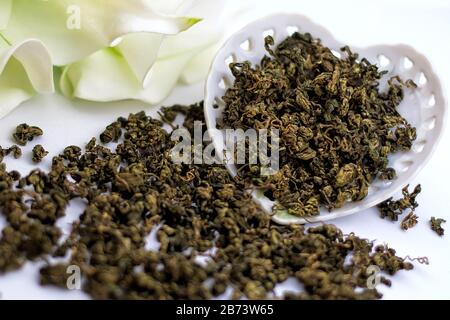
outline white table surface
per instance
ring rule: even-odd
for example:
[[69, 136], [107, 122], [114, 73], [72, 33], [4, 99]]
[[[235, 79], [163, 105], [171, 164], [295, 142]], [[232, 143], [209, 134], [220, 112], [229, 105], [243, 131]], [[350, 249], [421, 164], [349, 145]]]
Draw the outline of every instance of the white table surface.
[[[230, 25], [229, 32], [254, 18], [277, 11], [299, 12], [328, 28], [339, 39], [351, 45], [363, 46], [382, 43], [407, 43], [429, 58], [441, 79], [448, 97], [450, 90], [450, 5], [443, 1], [380, 1], [365, 4], [357, 1], [310, 1], [304, 4], [298, 1], [242, 0], [228, 0], [233, 3], [255, 8]], [[415, 269], [408, 272], [401, 272], [392, 278], [392, 288], [380, 287], [385, 299], [450, 299], [450, 214], [449, 210], [450, 190], [450, 132], [446, 130], [434, 156], [411, 184], [421, 183], [423, 191], [418, 198], [420, 205], [416, 212], [419, 217], [419, 224], [408, 232], [401, 231], [399, 224], [380, 219], [377, 210], [372, 208], [351, 216], [332, 221], [346, 233], [353, 232], [362, 237], [388, 244], [397, 250], [398, 255], [415, 257], [428, 256], [430, 265], [415, 264]], [[72, 144], [82, 145], [117, 117], [142, 110], [150, 113], [156, 112], [157, 107], [134, 101], [107, 103], [97, 103], [81, 101], [70, 101], [58, 95], [37, 97], [25, 103], [0, 121], [0, 146], [12, 145], [11, 134], [16, 125], [24, 122], [39, 126], [46, 132], [38, 141], [53, 155], [59, 153], [64, 147]], [[4, 299], [84, 299], [89, 297], [80, 291], [67, 291], [38, 285], [38, 267], [41, 263], [27, 263], [21, 270], [0, 276], [0, 297]], [[179, 86], [163, 104], [189, 103], [201, 100], [203, 95], [203, 83], [190, 86]], [[31, 149], [34, 144], [30, 143], [24, 150], [24, 156], [19, 160], [6, 160], [9, 170], [15, 169], [27, 174], [35, 166], [31, 160]], [[442, 217], [449, 221], [445, 226], [449, 232], [441, 238], [429, 229], [430, 216]], [[74, 205], [69, 208], [68, 216], [57, 223], [67, 232], [71, 220], [81, 213], [82, 207]], [[50, 167], [51, 155], [38, 166], [44, 169]], [[4, 218], [0, 216], [0, 229], [4, 224]]]

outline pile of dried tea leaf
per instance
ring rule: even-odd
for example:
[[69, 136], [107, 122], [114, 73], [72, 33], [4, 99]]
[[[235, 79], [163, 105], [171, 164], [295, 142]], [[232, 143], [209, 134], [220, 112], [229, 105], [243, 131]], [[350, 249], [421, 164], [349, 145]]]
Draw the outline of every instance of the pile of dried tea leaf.
[[[394, 250], [384, 245], [374, 247], [373, 243], [353, 234], [345, 235], [335, 226], [325, 224], [313, 227], [276, 225], [253, 201], [242, 182], [234, 180], [223, 166], [175, 164], [171, 161], [170, 152], [175, 143], [162, 127], [163, 123], [140, 112], [118, 120], [107, 127], [99, 138], [106, 143], [116, 143], [115, 148], [107, 148], [94, 138], [84, 147], [69, 146], [59, 155], [53, 158], [50, 172], [35, 170], [22, 178], [18, 172], [8, 172], [4, 164], [0, 165], [0, 212], [6, 217], [7, 225], [2, 231], [0, 242], [0, 273], [17, 269], [30, 260], [53, 258], [40, 269], [41, 284], [66, 287], [69, 267], [75, 265], [80, 268], [83, 280], [82, 289], [95, 299], [206, 299], [228, 293], [234, 298], [245, 297], [252, 299], [276, 298], [273, 288], [291, 277], [303, 284], [304, 290], [300, 293], [288, 293], [283, 298], [318, 299], [369, 299], [382, 297], [377, 289], [368, 288], [369, 266], [376, 266], [386, 274], [393, 275], [399, 270], [412, 268], [412, 264], [397, 256]], [[72, 199], [83, 199], [86, 204], [84, 211], [73, 224], [71, 234], [64, 240], [55, 222], [64, 215], [69, 203]], [[184, 126], [192, 132], [194, 119], [203, 121], [202, 103], [187, 107], [178, 106], [163, 109], [162, 118], [171, 122], [179, 112], [185, 116]], [[152, 234], [156, 234], [159, 248], [147, 246]], [[390, 281], [382, 276], [382, 283], [390, 285]]]
[[380, 90], [380, 80], [384, 72], [364, 58], [358, 60], [358, 56], [347, 47], [342, 48], [342, 57], [338, 57], [309, 34], [294, 33], [272, 50], [274, 39], [268, 35], [265, 40], [267, 54], [256, 67], [247, 62], [231, 63], [230, 67], [235, 79], [234, 85], [226, 91], [224, 98], [225, 106], [221, 128], [248, 129], [280, 129], [280, 171], [272, 176], [260, 176], [260, 164], [239, 166], [239, 174], [249, 184], [266, 190], [265, 195], [278, 202], [277, 208], [286, 209], [291, 215], [302, 216], [318, 215], [321, 204], [329, 209], [342, 207], [346, 202], [364, 199], [374, 178], [395, 179], [395, 170], [388, 167], [388, 155], [398, 151], [409, 150], [416, 137], [416, 130], [398, 113], [397, 108], [403, 98], [405, 88], [416, 88], [411, 80], [404, 82], [397, 76], [388, 80], [388, 90]]

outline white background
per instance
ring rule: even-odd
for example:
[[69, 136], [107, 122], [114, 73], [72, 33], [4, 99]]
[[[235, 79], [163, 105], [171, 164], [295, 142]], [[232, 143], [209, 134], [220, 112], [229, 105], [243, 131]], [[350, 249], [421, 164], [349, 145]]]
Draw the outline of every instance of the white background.
[[[229, 0], [231, 7], [238, 5], [250, 9], [238, 19], [231, 21], [226, 31], [230, 32], [257, 17], [281, 11], [302, 13], [330, 30], [336, 38], [350, 45], [361, 46], [404, 43], [412, 46], [429, 58], [442, 81], [446, 95], [450, 92], [450, 2], [433, 0], [423, 1], [381, 1], [366, 3], [362, 1], [317, 1]], [[430, 265], [415, 264], [415, 269], [408, 272], [401, 272], [392, 278], [392, 288], [380, 287], [385, 299], [450, 299], [450, 213], [449, 209], [450, 193], [450, 132], [446, 129], [438, 147], [431, 160], [411, 184], [421, 183], [423, 191], [418, 198], [420, 205], [417, 211], [420, 222], [416, 227], [406, 232], [400, 229], [399, 224], [380, 219], [377, 210], [373, 208], [354, 215], [332, 221], [346, 233], [353, 232], [362, 237], [388, 244], [397, 250], [398, 255], [415, 257], [424, 256], [429, 257]], [[5, 146], [12, 144], [10, 137], [13, 129], [17, 124], [25, 122], [44, 128], [45, 135], [38, 140], [53, 156], [69, 144], [82, 145], [117, 117], [142, 110], [152, 113], [158, 109], [140, 102], [97, 103], [78, 101], [70, 101], [58, 95], [36, 98], [24, 104], [0, 121], [0, 145]], [[41, 263], [29, 263], [21, 270], [0, 276], [0, 294], [3, 299], [72, 299], [88, 298], [80, 291], [67, 291], [51, 288], [41, 288], [38, 284], [37, 268]], [[163, 104], [195, 102], [203, 98], [203, 83], [188, 87], [178, 87]], [[20, 161], [7, 161], [8, 170], [16, 169], [25, 174], [35, 167], [31, 161], [32, 143], [23, 149], [24, 155]], [[429, 220], [432, 215], [447, 219], [448, 234], [441, 238], [429, 229]], [[81, 212], [81, 207], [74, 205], [69, 208], [68, 216], [57, 224], [69, 231], [69, 222]], [[44, 169], [50, 165], [51, 155], [39, 166]], [[0, 228], [5, 222], [0, 217]]]

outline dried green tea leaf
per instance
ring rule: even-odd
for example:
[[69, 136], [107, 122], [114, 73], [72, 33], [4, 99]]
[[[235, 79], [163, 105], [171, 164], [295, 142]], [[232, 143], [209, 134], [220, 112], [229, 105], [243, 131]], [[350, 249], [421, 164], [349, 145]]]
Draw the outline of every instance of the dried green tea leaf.
[[12, 154], [15, 159], [17, 159], [21, 157], [22, 156], [22, 152], [21, 148], [16, 145], [14, 145], [9, 148], [3, 149], [0, 145], [0, 162], [3, 161], [4, 157], [8, 156], [8, 155]]
[[13, 137], [16, 143], [22, 146], [26, 146], [27, 142], [32, 141], [35, 137], [42, 136], [43, 134], [43, 130], [38, 127], [34, 126], [30, 126], [24, 123], [17, 126], [15, 132], [13, 133]]
[[382, 180], [393, 180], [397, 177], [395, 169], [391, 168], [386, 168], [381, 170], [378, 177]]
[[348, 201], [357, 201], [366, 197], [370, 183], [377, 177], [391, 180], [395, 178], [395, 170], [388, 167], [388, 156], [396, 151], [409, 150], [416, 137], [416, 130], [398, 113], [397, 108], [403, 97], [403, 87], [414, 87], [411, 81], [404, 82], [397, 76], [390, 78], [386, 92], [380, 89], [380, 80], [385, 73], [365, 58], [361, 59], [347, 47], [342, 48], [342, 58], [336, 57], [331, 50], [309, 34], [295, 33], [273, 48], [274, 40], [269, 35], [265, 40], [267, 54], [256, 67], [247, 62], [230, 63], [230, 68], [235, 78], [234, 84], [227, 90], [223, 98], [225, 105], [221, 127], [236, 129], [261, 129], [276, 128], [280, 130], [280, 173], [269, 176], [260, 176], [261, 162], [257, 165], [238, 165], [239, 176], [250, 187], [266, 188], [270, 197], [278, 202], [276, 208], [297, 216], [319, 215], [320, 206], [324, 206], [330, 210], [341, 207]]
[[[245, 190], [245, 182], [231, 177], [224, 165], [175, 164], [170, 157], [174, 143], [160, 121], [140, 112], [118, 119], [108, 128], [120, 128], [123, 137], [114, 150], [97, 144], [95, 138], [91, 139], [84, 150], [76, 146], [67, 146], [60, 155], [53, 158], [51, 168], [47, 173], [37, 169], [22, 177], [16, 172], [7, 172], [5, 165], [0, 165], [0, 211], [8, 221], [0, 239], [0, 273], [18, 269], [27, 261], [42, 259], [47, 261], [40, 271], [40, 284], [67, 288], [69, 266], [78, 266], [83, 280], [81, 289], [96, 299], [207, 299], [218, 296], [231, 288], [233, 298], [265, 299], [273, 297], [274, 287], [292, 277], [298, 279], [305, 287], [305, 291], [285, 297], [303, 299], [376, 299], [382, 296], [377, 290], [368, 288], [369, 274], [365, 271], [372, 265], [378, 266], [382, 272], [389, 274], [411, 269], [411, 264], [396, 256], [394, 250], [385, 246], [374, 247], [373, 243], [352, 234], [346, 235], [334, 225], [326, 224], [309, 228], [300, 225], [284, 226], [274, 223]], [[184, 117], [183, 127], [193, 133], [195, 120], [203, 122], [203, 103], [165, 108], [165, 121], [173, 120], [179, 112]], [[65, 214], [70, 200], [81, 199], [86, 205], [81, 215], [73, 224], [70, 235], [62, 242], [61, 231], [55, 223]], [[342, 170], [342, 184], [349, 183], [358, 169], [350, 165]], [[154, 230], [160, 248], [150, 250], [147, 246], [147, 239]], [[302, 210], [315, 210], [318, 205], [317, 199], [312, 196]], [[64, 258], [64, 263], [53, 264], [49, 256]], [[118, 134], [109, 134], [103, 142], [114, 141]], [[302, 130], [304, 140], [311, 139], [309, 130]], [[382, 282], [388, 284], [389, 280], [382, 277]]]
[[42, 145], [38, 144], [32, 150], [32, 161], [36, 163], [37, 163], [41, 162], [44, 157], [48, 155], [48, 151], [45, 150]]
[[435, 232], [440, 236], [443, 236], [445, 231], [443, 227], [441, 225], [447, 221], [445, 219], [432, 217], [430, 221], [431, 229]]
[[415, 211], [411, 211], [402, 221], [401, 224], [401, 228], [406, 231], [407, 230], [415, 226], [418, 222], [418, 216], [413, 212]]
[[106, 127], [106, 128], [100, 135], [100, 140], [102, 143], [117, 142], [121, 136], [122, 134], [121, 128], [119, 122], [116, 122], [112, 124]]
[[17, 159], [19, 159], [22, 155], [22, 151], [20, 147], [16, 145], [14, 145], [7, 149], [7, 154], [11, 154], [12, 153], [14, 158]]
[[418, 206], [416, 199], [417, 195], [421, 192], [421, 186], [419, 183], [414, 189], [411, 194], [408, 190], [409, 185], [405, 186], [402, 190], [403, 198], [396, 200], [392, 200], [392, 197], [378, 205], [378, 210], [379, 208], [381, 218], [388, 218], [393, 221], [398, 221], [398, 217], [407, 209], [414, 211]]

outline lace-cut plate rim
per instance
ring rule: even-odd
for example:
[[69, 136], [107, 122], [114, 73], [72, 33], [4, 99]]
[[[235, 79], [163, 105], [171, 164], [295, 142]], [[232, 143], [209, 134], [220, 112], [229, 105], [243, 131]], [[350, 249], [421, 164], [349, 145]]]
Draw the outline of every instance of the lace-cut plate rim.
[[[354, 202], [349, 201], [343, 207], [329, 211], [322, 207], [319, 215], [305, 218], [296, 217], [282, 211], [272, 212], [273, 202], [260, 192], [253, 192], [254, 199], [271, 215], [273, 220], [281, 224], [299, 224], [329, 220], [356, 213], [376, 205], [392, 196], [411, 181], [425, 165], [435, 150], [444, 128], [447, 110], [446, 98], [440, 81], [427, 58], [408, 45], [401, 44], [397, 45], [378, 45], [362, 48], [350, 46], [353, 52], [358, 53], [360, 58], [364, 57], [388, 72], [379, 82], [382, 90], [391, 76], [398, 75], [404, 80], [411, 79], [419, 86], [415, 89], [405, 89], [405, 97], [397, 109], [417, 130], [417, 137], [410, 151], [395, 153], [389, 157], [389, 166], [397, 170], [397, 178], [392, 181], [382, 181], [377, 179], [371, 184], [367, 197], [360, 201]], [[335, 39], [329, 31], [302, 15], [279, 13], [254, 21], [230, 37], [218, 52], [212, 64], [205, 86], [205, 117], [207, 126], [210, 131], [215, 150], [224, 150], [225, 142], [225, 133], [217, 128], [217, 123], [221, 118], [225, 105], [222, 99], [226, 91], [235, 81], [228, 66], [230, 62], [249, 61], [255, 66], [265, 54], [264, 43], [265, 36], [272, 35], [276, 45], [295, 32], [309, 32], [313, 37], [321, 39], [322, 43], [331, 49], [334, 54], [339, 57], [341, 53], [340, 48], [347, 44]], [[237, 173], [235, 164], [227, 164], [227, 168], [234, 177]], [[217, 152], [220, 158], [221, 152]]]

